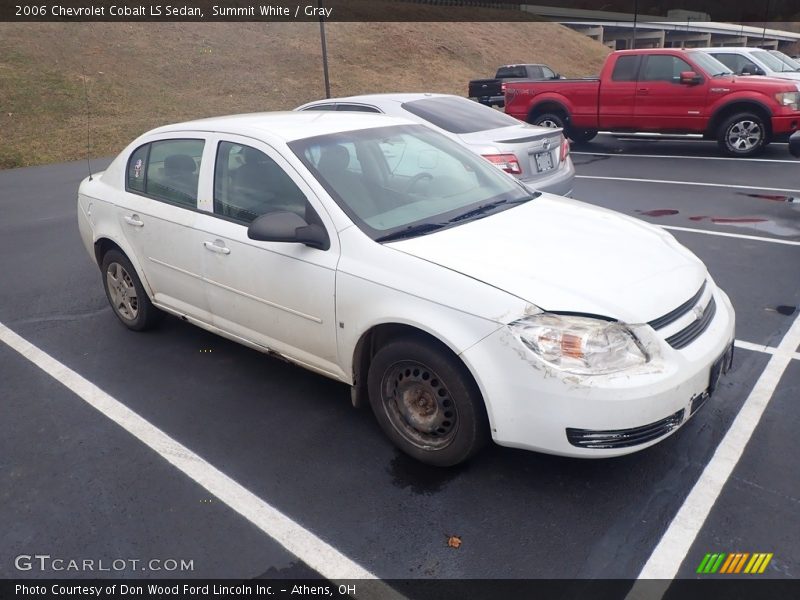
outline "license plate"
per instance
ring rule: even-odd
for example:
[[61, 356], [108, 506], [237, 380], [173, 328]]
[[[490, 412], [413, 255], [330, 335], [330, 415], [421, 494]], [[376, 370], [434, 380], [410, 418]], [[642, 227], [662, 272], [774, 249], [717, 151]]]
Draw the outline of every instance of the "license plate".
[[717, 360], [713, 363], [710, 371], [709, 384], [707, 390], [693, 399], [691, 403], [690, 414], [694, 414], [705, 402], [712, 394], [716, 388], [722, 375], [728, 372], [732, 366], [734, 347], [732, 342]]
[[539, 152], [534, 155], [536, 166], [538, 172], [542, 172], [550, 170], [554, 168], [551, 152], [547, 151], [548, 152]]
[[732, 343], [726, 348], [724, 353], [713, 363], [710, 374], [709, 389], [709, 395], [715, 390], [722, 375], [728, 372], [732, 366], [734, 347]]

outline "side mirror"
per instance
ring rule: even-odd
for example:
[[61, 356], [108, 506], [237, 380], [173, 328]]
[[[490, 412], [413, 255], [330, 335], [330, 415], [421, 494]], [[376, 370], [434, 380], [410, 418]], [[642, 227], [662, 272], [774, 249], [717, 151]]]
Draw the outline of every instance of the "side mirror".
[[309, 225], [303, 218], [292, 212], [280, 211], [267, 213], [256, 218], [249, 226], [247, 232], [248, 238], [259, 241], [265, 241], [295, 243], [299, 243], [322, 250], [330, 249], [330, 241], [324, 227], [314, 223]]
[[765, 75], [765, 71], [759, 67], [753, 64], [750, 64], [743, 66], [740, 72], [741, 75]]
[[693, 71], [684, 71], [680, 73], [680, 83], [687, 85], [694, 85], [698, 84], [702, 82], [702, 77]]

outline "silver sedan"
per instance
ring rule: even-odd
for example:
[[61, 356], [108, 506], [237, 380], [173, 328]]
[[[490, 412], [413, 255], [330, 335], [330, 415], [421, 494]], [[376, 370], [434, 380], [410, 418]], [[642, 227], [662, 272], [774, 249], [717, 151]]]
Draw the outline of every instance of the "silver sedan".
[[305, 104], [295, 109], [299, 111], [314, 110], [382, 113], [413, 120], [437, 130], [482, 156], [506, 172], [517, 177], [534, 189], [566, 196], [572, 195], [575, 172], [569, 153], [569, 143], [560, 129], [553, 129], [527, 124], [496, 110], [459, 96], [427, 93], [397, 93], [393, 94], [376, 94], [327, 99]]

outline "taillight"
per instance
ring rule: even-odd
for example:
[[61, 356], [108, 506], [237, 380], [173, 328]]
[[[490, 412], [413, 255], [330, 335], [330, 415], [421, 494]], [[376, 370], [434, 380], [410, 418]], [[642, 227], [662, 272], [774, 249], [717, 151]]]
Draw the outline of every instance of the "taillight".
[[566, 137], [562, 137], [562, 141], [560, 151], [560, 162], [562, 162], [566, 159], [569, 154], [570, 150], [570, 142]]
[[520, 175], [522, 172], [517, 157], [513, 154], [489, 154], [487, 155], [483, 155], [483, 157], [505, 172], [515, 175]]

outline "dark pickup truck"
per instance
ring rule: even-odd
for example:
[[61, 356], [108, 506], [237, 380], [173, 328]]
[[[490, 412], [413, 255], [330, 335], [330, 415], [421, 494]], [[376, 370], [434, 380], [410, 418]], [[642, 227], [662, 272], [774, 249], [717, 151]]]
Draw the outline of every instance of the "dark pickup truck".
[[758, 154], [771, 140], [785, 138], [800, 128], [800, 82], [759, 76], [738, 76], [703, 51], [662, 48], [618, 51], [609, 55], [598, 79], [549, 82], [508, 82], [506, 89], [505, 111], [510, 115], [533, 124], [564, 128], [568, 136], [575, 142], [590, 140], [599, 130], [615, 132], [637, 132], [677, 134], [701, 134], [707, 139], [717, 140], [722, 151], [731, 156], [744, 157]]
[[495, 78], [489, 79], [480, 79], [470, 81], [468, 86], [469, 98], [488, 106], [504, 107], [505, 82], [515, 80], [549, 80], [561, 78], [549, 67], [542, 64], [517, 64], [498, 67]]

